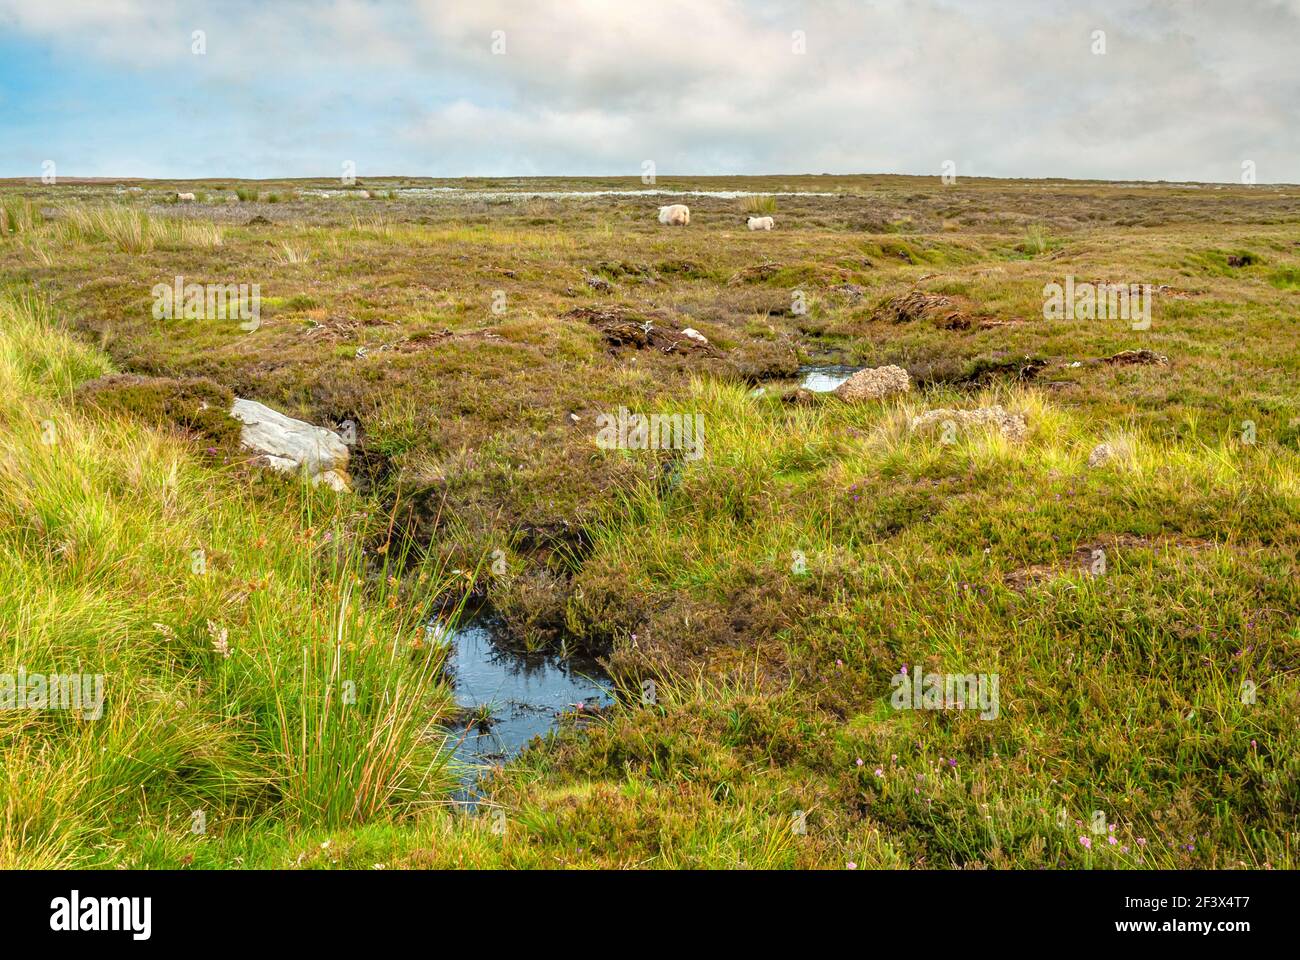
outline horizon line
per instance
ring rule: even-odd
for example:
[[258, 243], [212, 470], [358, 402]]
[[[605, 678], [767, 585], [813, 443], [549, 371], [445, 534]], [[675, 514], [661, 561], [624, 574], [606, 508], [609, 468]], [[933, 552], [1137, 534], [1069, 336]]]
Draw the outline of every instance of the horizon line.
[[[252, 177], [215, 175], [162, 177], [118, 176], [82, 176], [58, 174], [54, 184], [44, 184], [39, 174], [21, 176], [0, 176], [0, 183], [23, 183], [35, 186], [58, 186], [64, 183], [194, 183], [228, 181], [247, 182], [310, 182], [329, 181], [342, 182], [338, 176], [278, 176]], [[1041, 182], [1112, 184], [1152, 184], [1248, 187], [1296, 187], [1300, 184], [1284, 181], [1264, 181], [1248, 184], [1230, 180], [1224, 181], [1184, 179], [1116, 179], [1052, 176], [996, 176], [956, 175], [953, 185], [962, 181]], [[537, 180], [595, 180], [626, 179], [639, 183], [640, 175], [620, 173], [603, 174], [449, 175], [416, 175], [387, 173], [356, 175], [354, 186], [366, 181], [393, 180], [433, 180], [452, 181], [475, 180], [504, 181]], [[656, 180], [709, 179], [738, 180], [783, 177], [816, 178], [891, 178], [921, 180], [943, 179], [939, 174], [879, 173], [774, 173], [719, 174], [656, 174]], [[645, 188], [658, 185], [641, 183]]]

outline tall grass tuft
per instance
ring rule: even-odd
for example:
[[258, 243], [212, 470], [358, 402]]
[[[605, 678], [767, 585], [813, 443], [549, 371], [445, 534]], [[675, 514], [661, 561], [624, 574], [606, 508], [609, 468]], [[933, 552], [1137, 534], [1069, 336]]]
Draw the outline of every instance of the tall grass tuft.
[[767, 195], [749, 196], [742, 198], [741, 208], [744, 213], [756, 216], [773, 215], [777, 209], [777, 201], [775, 197]]
[[212, 221], [157, 219], [139, 211], [121, 207], [106, 207], [92, 208], [70, 206], [65, 208], [56, 234], [63, 242], [110, 242], [126, 253], [148, 253], [157, 245], [210, 249], [223, 245], [223, 231]]
[[136, 254], [147, 253], [153, 250], [158, 231], [152, 218], [142, 212], [122, 207], [110, 207], [90, 208], [73, 206], [64, 208], [64, 217], [60, 224], [59, 236], [66, 242], [111, 242], [123, 252]]
[[6, 197], [0, 205], [0, 236], [29, 232], [43, 223], [43, 217], [38, 206], [24, 198]]
[[169, 239], [175, 242], [178, 246], [196, 248], [211, 249], [223, 246], [223, 232], [215, 223], [208, 221], [196, 221], [182, 220], [168, 225]]
[[0, 298], [0, 497], [0, 673], [87, 674], [104, 677], [102, 716], [37, 709], [0, 710], [0, 867], [65, 867], [103, 863], [123, 829], [188, 835], [194, 811], [202, 811], [209, 835], [263, 819], [321, 829], [392, 821], [444, 797], [453, 780], [435, 723], [448, 712], [451, 696], [438, 679], [445, 650], [425, 645], [422, 627], [448, 579], [439, 566], [417, 566], [419, 591], [398, 574], [410, 560], [398, 548], [375, 556], [362, 546], [383, 531], [368, 528], [337, 495], [305, 484], [257, 485], [211, 468], [185, 439], [126, 417], [91, 413], [70, 403], [74, 385], [111, 370], [101, 353], [64, 335], [40, 299]]
[[309, 249], [296, 247], [285, 241], [281, 241], [272, 259], [280, 265], [287, 265], [304, 264], [310, 261], [311, 253]]
[[1037, 256], [1048, 252], [1060, 245], [1049, 236], [1044, 227], [1036, 224], [1031, 226], [1026, 230], [1025, 239], [1019, 244], [1018, 249], [1022, 252], [1032, 256]]

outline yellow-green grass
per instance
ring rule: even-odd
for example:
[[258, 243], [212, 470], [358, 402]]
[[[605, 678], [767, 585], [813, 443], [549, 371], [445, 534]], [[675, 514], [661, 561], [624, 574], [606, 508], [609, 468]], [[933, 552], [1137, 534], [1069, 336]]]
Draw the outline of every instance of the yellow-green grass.
[[75, 405], [71, 388], [110, 369], [102, 354], [69, 338], [38, 299], [0, 299], [0, 655], [5, 673], [103, 675], [105, 695], [101, 719], [60, 710], [0, 710], [0, 862], [8, 867], [73, 866], [111, 862], [128, 827], [154, 836], [192, 837], [196, 823], [212, 838], [264, 821], [310, 828], [390, 822], [442, 801], [452, 778], [433, 723], [446, 711], [450, 696], [435, 679], [440, 653], [421, 644], [421, 620], [441, 585], [437, 570], [425, 569], [420, 593], [401, 600], [385, 566], [362, 563], [354, 512], [332, 494], [214, 469], [185, 439], [121, 417], [102, 419]]
[[[426, 817], [335, 829], [269, 818], [205, 841], [143, 827], [100, 862], [293, 865], [738, 866], [1294, 866], [1295, 799], [1296, 485], [1300, 190], [1211, 188], [868, 177], [748, 178], [660, 178], [669, 189], [831, 190], [835, 198], [780, 197], [777, 232], [746, 232], [735, 198], [691, 198], [692, 227], [672, 231], [654, 222], [659, 197], [490, 202], [393, 198], [378, 217], [359, 218], [356, 205], [293, 193], [307, 183], [261, 185], [291, 198], [276, 206], [214, 203], [172, 209], [165, 198], [195, 184], [147, 184], [143, 195], [108, 198], [106, 187], [3, 188], [36, 201], [51, 217], [0, 243], [0, 272], [14, 289], [43, 289], [83, 336], [131, 371], [210, 378], [317, 423], [357, 418], [376, 477], [364, 510], [416, 505], [397, 522], [453, 567], [503, 548], [511, 573], [486, 587], [523, 641], [586, 643], [604, 652], [635, 705], [643, 678], [658, 680], [658, 703], [617, 712], [582, 736], [524, 755], [490, 789], [510, 821], [503, 839], [485, 818]], [[904, 401], [851, 407], [827, 397], [806, 407], [777, 402], [798, 362], [899, 363], [927, 376]], [[1003, 703], [999, 719], [889, 709], [889, 678], [904, 664], [1000, 672]], [[250, 336], [230, 323], [152, 320], [149, 290], [179, 274], [199, 282], [261, 282], [264, 323]], [[671, 469], [671, 454], [596, 449], [595, 417], [618, 409], [705, 414], [705, 458]], [[1066, 278], [1161, 285], [1148, 332], [1118, 321], [1044, 320], [1043, 286]], [[57, 206], [117, 207], [168, 223], [190, 213], [219, 224], [221, 246], [161, 241], [137, 255], [103, 232], [64, 233]], [[978, 433], [947, 447], [907, 429], [912, 412], [991, 402], [1027, 412], [1031, 434], [1023, 445]], [[611, 346], [576, 307], [703, 331], [716, 356]], [[967, 330], [878, 318], [880, 304], [913, 288], [954, 298], [975, 320]], [[1164, 366], [1114, 366], [1092, 361], [1136, 347], [1169, 356]], [[1097, 809], [1126, 841], [1079, 843]], [[1089, 451], [1104, 439], [1128, 451], [1109, 466], [1086, 469]], [[1028, 388], [1010, 383], [1025, 356], [1049, 361]], [[608, 179], [536, 183], [537, 189], [641, 186]], [[1089, 577], [1077, 553], [1104, 550], [1107, 574]], [[1255, 705], [1241, 702], [1240, 677], [1260, 684]], [[807, 833], [789, 830], [801, 809]]]
[[[838, 851], [860, 865], [1119, 866], [1294, 866], [1299, 702], [1293, 664], [1300, 641], [1296, 556], [1300, 532], [1300, 456], [1290, 449], [1227, 435], [1212, 443], [1165, 440], [1140, 428], [1099, 430], [1029, 390], [793, 410], [739, 388], [698, 381], [680, 407], [705, 417], [705, 457], [686, 463], [675, 487], [641, 485], [611, 514], [577, 577], [570, 621], [608, 632], [630, 671], [658, 673], [670, 692], [705, 675], [764, 679], [750, 697], [710, 690], [676, 695], [662, 730], [647, 744], [645, 722], [578, 748], [584, 764], [658, 757], [665, 777], [708, 777], [683, 743], [727, 745], [727, 760], [769, 786], [774, 810], [810, 810], [808, 833], [839, 838]], [[916, 666], [929, 673], [999, 674], [1001, 709], [995, 720], [960, 711], [902, 711], [891, 708], [892, 677]], [[985, 429], [962, 433], [952, 445], [910, 428], [911, 416], [933, 406], [974, 406], [994, 402], [1025, 414], [1030, 430], [1022, 444]], [[1104, 467], [1088, 468], [1089, 451], [1106, 439], [1127, 452]], [[1115, 829], [1115, 845], [1088, 829], [1098, 809]], [[1077, 559], [1106, 554], [1102, 576]], [[736, 620], [756, 622], [749, 634], [736, 631]]]
[[214, 248], [222, 245], [222, 231], [213, 222], [154, 218], [143, 212], [117, 207], [88, 208], [72, 205], [63, 208], [56, 226], [57, 235], [65, 243], [107, 241], [126, 254], [147, 254], [157, 245], [187, 248]]

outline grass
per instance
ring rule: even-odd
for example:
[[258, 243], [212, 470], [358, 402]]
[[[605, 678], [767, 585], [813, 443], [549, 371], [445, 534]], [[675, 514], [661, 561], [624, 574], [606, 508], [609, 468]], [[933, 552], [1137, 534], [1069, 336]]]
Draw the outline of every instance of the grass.
[[1026, 231], [1024, 239], [1018, 247], [1020, 251], [1030, 256], [1039, 256], [1054, 250], [1058, 243], [1052, 239], [1041, 225], [1031, 225]]
[[777, 209], [777, 200], [774, 196], [760, 195], [744, 197], [741, 204], [742, 212], [755, 216], [759, 216], [775, 214]]
[[68, 206], [61, 211], [61, 219], [57, 221], [57, 238], [64, 244], [87, 243], [108, 243], [127, 254], [143, 254], [151, 252], [157, 245], [206, 249], [221, 247], [224, 232], [215, 223], [202, 221], [159, 219], [138, 211], [113, 207], [91, 208]]
[[[0, 712], [0, 741], [6, 757], [0, 781], [0, 863], [7, 867], [79, 866], [116, 853], [126, 826], [173, 834], [189, 830], [196, 810], [213, 834], [266, 820], [306, 827], [337, 827], [392, 821], [441, 800], [452, 778], [431, 725], [450, 704], [446, 689], [435, 680], [440, 664], [414, 646], [427, 606], [418, 602], [395, 603], [396, 583], [385, 568], [364, 561], [346, 505], [304, 488], [261, 490], [255, 479], [212, 468], [181, 438], [123, 417], [90, 417], [71, 401], [74, 385], [108, 371], [106, 359], [56, 328], [43, 301], [11, 298], [0, 302], [0, 416], [8, 426], [0, 440], [0, 626], [6, 665], [44, 674], [102, 674], [106, 692], [103, 718], [91, 721], [71, 712]], [[423, 570], [429, 596], [437, 596], [440, 572]], [[249, 513], [250, 494], [263, 508]]]
[[[5, 713], [5, 792], [14, 862], [152, 866], [723, 867], [1293, 867], [1297, 786], [1295, 648], [1300, 643], [1297, 352], [1300, 191], [1094, 185], [880, 177], [659, 178], [662, 189], [781, 192], [781, 231], [748, 233], [731, 198], [691, 197], [692, 226], [670, 231], [654, 222], [659, 198], [524, 199], [394, 195], [375, 219], [306, 182], [260, 184], [284, 198], [266, 224], [231, 205], [203, 209], [221, 243], [180, 239], [186, 219], [143, 198], [3, 186], [5, 201], [78, 212], [36, 221], [0, 248], [7, 297], [4, 402], [3, 638], [27, 662], [107, 663], [110, 724]], [[449, 767], [417, 731], [448, 702], [433, 659], [388, 645], [420, 617], [429, 584], [502, 550], [509, 574], [477, 583], [526, 647], [562, 645], [603, 655], [626, 702], [585, 729], [526, 752], [489, 780], [482, 816], [448, 812]], [[75, 387], [112, 366], [185, 384], [201, 377], [319, 423], [358, 422], [361, 492], [346, 500], [258, 475], [222, 443], [213, 455], [177, 404], [200, 390], [92, 409]], [[153, 322], [147, 294], [155, 282], [180, 275], [261, 283], [263, 326]], [[1043, 286], [1075, 280], [1153, 284], [1152, 329], [1101, 320], [1042, 320]], [[596, 417], [619, 409], [703, 415], [704, 457], [595, 447]], [[1000, 714], [893, 708], [890, 686], [902, 668], [1000, 677]], [[914, 386], [904, 397], [863, 404], [793, 394], [800, 363], [905, 366]], [[910, 424], [926, 410], [998, 404], [1026, 415], [1024, 442], [975, 429], [947, 444]], [[330, 678], [347, 674], [379, 689], [423, 690], [422, 699], [342, 717]], [[702, 332], [710, 348], [637, 346], [628, 329]], [[886, 305], [913, 292], [948, 298], [944, 308], [896, 323]], [[92, 747], [111, 732], [146, 762], [112, 769]], [[641, 186], [596, 178], [510, 185], [519, 192]], [[210, 578], [185, 576], [191, 542], [208, 547]], [[1135, 348], [1168, 357], [1161, 366], [1101, 362]], [[304, 679], [303, 640], [342, 630], [358, 645], [310, 644]], [[1088, 456], [1104, 440], [1124, 453], [1098, 468]], [[367, 555], [320, 549], [324, 530]], [[409, 555], [375, 553], [388, 529]], [[196, 808], [210, 811], [208, 835], [189, 833]], [[39, 442], [48, 420], [60, 444]], [[214, 653], [224, 628], [232, 656]]]
[[215, 223], [199, 221], [180, 221], [175, 224], [171, 234], [171, 240], [179, 246], [192, 248], [209, 249], [220, 247], [223, 242], [223, 232]]
[[0, 205], [0, 237], [27, 232], [43, 223], [43, 217], [37, 206], [31, 202], [22, 198], [6, 197]]
[[[860, 410], [844, 406], [789, 415], [754, 402], [745, 390], [701, 383], [694, 398], [708, 425], [709, 455], [688, 468], [671, 496], [643, 485], [599, 532], [576, 586], [601, 630], [653, 637], [653, 647], [628, 668], [689, 677], [703, 649], [712, 673], [749, 670], [745, 662], [783, 663], [799, 681], [765, 705], [768, 731], [740, 759], [765, 760], [757, 777], [811, 805], [818, 792], [824, 803], [811, 822], [831, 835], [854, 835], [859, 804], [864, 825], [888, 832], [893, 853], [912, 863], [1012, 866], [1284, 865], [1293, 863], [1285, 827], [1296, 813], [1283, 784], [1293, 777], [1295, 683], [1283, 667], [1297, 638], [1294, 586], [1272, 575], [1292, 562], [1285, 542], [1295, 529], [1300, 458], [1281, 449], [1266, 456], [1227, 437], [1212, 445], [1132, 439], [1133, 457], [1112, 470], [1089, 471], [1084, 462], [1100, 435], [1033, 392], [969, 398], [970, 405], [996, 401], [1025, 412], [1034, 429], [1024, 446], [981, 432], [947, 447], [905, 426], [930, 399]], [[990, 723], [971, 715], [901, 715], [889, 706], [890, 678], [910, 663], [938, 673], [999, 673], [1005, 713]], [[657, 636], [645, 622], [608, 620], [623, 584], [638, 584], [659, 614]], [[743, 608], [764, 626], [752, 648], [732, 649], [725, 613]], [[1093, 810], [1102, 810], [1122, 842], [1085, 849], [1078, 841]], [[1105, 578], [1081, 573], [1070, 559], [1082, 543], [1100, 545], [1110, 556]], [[1016, 570], [1044, 561], [1056, 571], [1024, 593], [1009, 585]], [[842, 727], [799, 733], [801, 720], [845, 716]], [[758, 700], [712, 695], [706, 715]], [[1241, 702], [1244, 676], [1264, 691], [1257, 702]], [[849, 859], [882, 866], [890, 861], [866, 849]], [[775, 731], [784, 729], [786, 760], [774, 760]], [[794, 551], [806, 558], [806, 573], [791, 571]], [[1067, 830], [1050, 821], [1061, 808], [1068, 812]], [[1254, 825], [1244, 841], [1242, 817]]]
[[274, 255], [275, 262], [282, 265], [292, 265], [305, 264], [311, 260], [312, 255], [309, 250], [295, 246], [286, 241], [282, 241]]

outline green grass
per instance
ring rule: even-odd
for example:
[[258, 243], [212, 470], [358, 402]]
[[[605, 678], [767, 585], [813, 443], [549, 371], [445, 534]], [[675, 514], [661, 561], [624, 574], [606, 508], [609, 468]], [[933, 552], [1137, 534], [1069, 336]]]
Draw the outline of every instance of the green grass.
[[[1296, 588], [1289, 574], [1298, 510], [1300, 459], [1281, 447], [1260, 451], [1227, 436], [1210, 446], [1129, 433], [1130, 458], [1094, 471], [1084, 465], [1092, 446], [1108, 437], [1032, 392], [969, 399], [971, 405], [994, 400], [1026, 413], [1032, 433], [1023, 446], [980, 432], [947, 446], [908, 430], [909, 417], [935, 400], [790, 412], [739, 389], [700, 383], [692, 401], [707, 423], [708, 456], [688, 466], [672, 494], [641, 486], [599, 533], [577, 582], [584, 606], [602, 615], [579, 619], [613, 632], [632, 669], [654, 667], [680, 683], [695, 667], [681, 652], [706, 649], [712, 672], [749, 671], [749, 663], [785, 664], [800, 681], [763, 704], [771, 730], [736, 752], [771, 792], [807, 809], [824, 797], [812, 824], [847, 841], [851, 860], [879, 867], [893, 861], [1000, 866], [1293, 866], [1287, 824], [1294, 822], [1296, 687], [1284, 665], [1297, 641]], [[1000, 673], [1003, 713], [993, 722], [953, 712], [900, 715], [889, 707], [890, 678], [908, 663], [943, 673]], [[1100, 837], [1090, 853], [1077, 841], [1094, 810], [1102, 810], [1122, 841], [1112, 848]], [[1110, 556], [1105, 577], [1089, 577], [1070, 558], [1085, 544], [1100, 545]], [[743, 609], [761, 624], [753, 646], [731, 650], [734, 610]], [[633, 585], [659, 613], [657, 631], [619, 599]], [[1037, 564], [1056, 568], [1024, 593], [1008, 585], [1017, 571]], [[637, 664], [625, 641], [633, 632], [652, 637], [658, 656]], [[797, 731], [800, 719], [845, 715], [842, 729]], [[704, 713], [726, 713], [756, 699], [714, 695]], [[854, 848], [876, 829], [888, 835], [892, 853]], [[1257, 702], [1242, 703], [1241, 679], [1258, 684]], [[775, 761], [772, 736], [784, 728], [786, 759]], [[806, 573], [791, 572], [794, 551], [806, 558]], [[1068, 831], [1052, 821], [1062, 808], [1068, 812]], [[685, 729], [699, 730], [697, 705]]]
[[1049, 252], [1059, 246], [1059, 242], [1050, 237], [1042, 225], [1032, 225], [1026, 231], [1024, 240], [1019, 244], [1017, 250], [1029, 256], [1039, 256]]
[[[1218, 190], [884, 177], [660, 178], [663, 189], [818, 190], [836, 197], [781, 196], [781, 231], [749, 234], [731, 198], [691, 197], [691, 227], [668, 231], [653, 218], [659, 198], [525, 199], [391, 196], [375, 218], [342, 199], [309, 195], [336, 182], [263, 182], [283, 199], [265, 224], [234, 204], [205, 206], [203, 222], [100, 187], [2, 187], [6, 202], [59, 211], [0, 242], [8, 325], [3, 437], [4, 642], [29, 661], [103, 662], [129, 685], [100, 725], [47, 716], [4, 739], [15, 862], [145, 866], [780, 867], [1295, 867], [1297, 769], [1295, 660], [1300, 624], [1296, 398], [1300, 193]], [[420, 573], [472, 569], [500, 548], [510, 573], [478, 583], [524, 645], [583, 647], [604, 656], [628, 703], [585, 729], [524, 753], [491, 780], [483, 813], [467, 818], [440, 807], [450, 779], [433, 745], [407, 738], [447, 700], [420, 651], [380, 654], [427, 600]], [[247, 471], [177, 406], [198, 398], [196, 377], [319, 423], [358, 422], [364, 491], [344, 500]], [[302, 672], [303, 638], [337, 635], [347, 584], [371, 628], [343, 665], [380, 689], [428, 689], [419, 713], [334, 715], [327, 642]], [[262, 284], [263, 326], [153, 321], [147, 291], [175, 275]], [[892, 709], [890, 681], [902, 666], [1000, 675], [1000, 716]], [[786, 402], [801, 361], [905, 366], [914, 390], [881, 403]], [[595, 448], [596, 417], [619, 409], [704, 415], [705, 457]], [[1102, 321], [1042, 319], [1043, 286], [1075, 280], [1155, 286], [1152, 329]], [[1027, 415], [1023, 444], [978, 430], [947, 444], [909, 427], [914, 414], [994, 403]], [[699, 329], [710, 350], [618, 343], [619, 328]], [[896, 324], [878, 306], [912, 290], [951, 298], [951, 309]], [[145, 391], [73, 391], [111, 364], [151, 378]], [[511, 189], [640, 188], [635, 179], [534, 180]], [[112, 769], [92, 747], [111, 732], [146, 762]], [[183, 577], [190, 542], [212, 545], [209, 579]], [[1098, 362], [1133, 348], [1169, 357], [1158, 367]], [[406, 562], [372, 552], [390, 523]], [[1127, 452], [1101, 468], [1086, 463], [1102, 440]], [[232, 658], [215, 657], [208, 620], [228, 634]], [[205, 837], [188, 832], [198, 806], [212, 811]], [[1024, 384], [1014, 379], [1027, 356], [1047, 362]], [[40, 444], [44, 420], [72, 447]], [[1098, 809], [1118, 843], [1088, 830]], [[1104, 551], [1106, 573], [1089, 575], [1094, 550]], [[325, 529], [349, 552], [321, 551]], [[57, 782], [42, 763], [80, 771]]]
[[103, 718], [91, 721], [63, 711], [0, 712], [0, 746], [6, 758], [0, 778], [0, 862], [7, 867], [76, 866], [112, 858], [119, 833], [129, 825], [167, 835], [185, 835], [198, 809], [215, 835], [264, 821], [315, 828], [390, 822], [442, 801], [452, 777], [432, 726], [450, 700], [437, 680], [438, 654], [412, 644], [442, 577], [435, 568], [423, 570], [425, 600], [399, 596], [387, 564], [365, 560], [352, 516], [332, 495], [286, 485], [266, 490], [255, 478], [212, 469], [180, 438], [125, 417], [92, 417], [72, 403], [71, 387], [108, 370], [104, 357], [58, 330], [41, 300], [0, 300], [0, 420], [0, 634], [7, 671], [103, 674], [107, 693]]
[[1272, 272], [1269, 277], [1269, 282], [1278, 289], [1289, 290], [1300, 289], [1300, 268], [1294, 267], [1290, 267]]
[[43, 223], [43, 217], [38, 207], [31, 202], [22, 198], [6, 197], [0, 205], [0, 237], [27, 232]]

